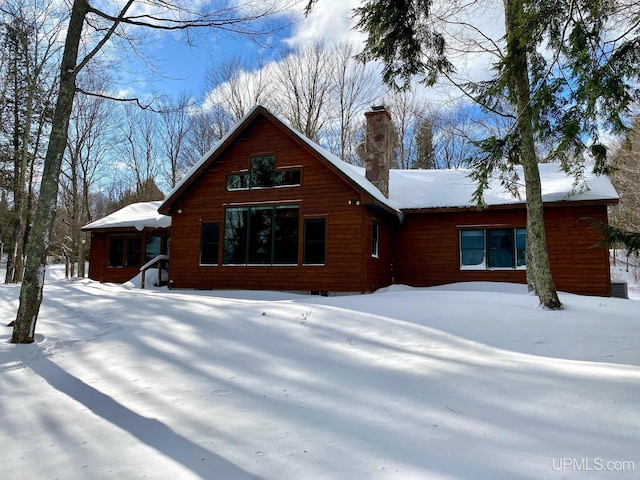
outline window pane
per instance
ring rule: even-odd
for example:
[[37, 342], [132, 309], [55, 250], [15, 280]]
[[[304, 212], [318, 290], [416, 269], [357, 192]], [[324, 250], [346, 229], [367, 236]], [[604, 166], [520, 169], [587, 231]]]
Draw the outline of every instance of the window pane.
[[287, 186], [300, 185], [300, 170], [287, 170], [283, 171], [278, 171], [274, 173], [274, 186]]
[[119, 267], [123, 266], [124, 244], [124, 238], [120, 237], [114, 238], [109, 238], [109, 244], [108, 267]]
[[127, 241], [126, 262], [126, 266], [141, 266], [142, 242], [142, 237], [129, 237]]
[[255, 157], [251, 159], [251, 187], [271, 187], [274, 185], [275, 157], [271, 156], [263, 156], [259, 157]]
[[245, 208], [230, 208], [226, 210], [225, 217], [224, 246], [224, 263], [231, 264], [243, 264], [247, 263], [246, 254], [247, 228], [247, 216], [248, 210]]
[[373, 222], [372, 229], [372, 256], [377, 257], [379, 256], [379, 225], [377, 222]]
[[325, 244], [326, 220], [323, 218], [318, 218], [316, 219], [305, 219], [304, 224], [304, 243], [303, 264], [325, 264]]
[[461, 265], [468, 266], [482, 265], [485, 259], [484, 238], [484, 230], [477, 229], [479, 230], [461, 230], [460, 234], [461, 252]]
[[273, 263], [298, 264], [298, 247], [299, 225], [299, 207], [276, 207], [275, 212], [275, 222], [273, 235], [274, 243], [274, 251]]
[[202, 265], [218, 265], [219, 232], [219, 223], [203, 223], [201, 226], [201, 240], [200, 263]]
[[161, 250], [161, 236], [150, 236], [146, 238], [145, 253], [145, 264], [151, 260], [160, 254]]
[[272, 229], [273, 208], [251, 208], [249, 212], [249, 254], [248, 263], [271, 263]]
[[526, 266], [526, 228], [516, 228], [516, 257], [517, 259], [516, 266]]
[[487, 244], [488, 268], [503, 268], [514, 267], [514, 233], [513, 229], [491, 229], [487, 231]]
[[227, 176], [226, 182], [226, 186], [227, 190], [240, 190], [249, 188], [249, 174], [232, 174]]

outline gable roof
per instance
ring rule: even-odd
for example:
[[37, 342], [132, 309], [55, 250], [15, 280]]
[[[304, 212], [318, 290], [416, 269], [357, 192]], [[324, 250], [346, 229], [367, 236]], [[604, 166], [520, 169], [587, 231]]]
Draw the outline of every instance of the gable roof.
[[154, 201], [152, 202], [140, 202], [129, 205], [101, 219], [97, 220], [82, 227], [83, 231], [111, 228], [134, 228], [140, 232], [146, 228], [168, 228], [171, 224], [171, 217], [159, 213], [158, 209], [163, 201]]
[[[389, 198], [385, 197], [365, 176], [365, 169], [347, 163], [289, 126], [262, 106], [256, 106], [242, 119], [210, 150], [195, 164], [162, 202], [147, 202], [130, 205], [104, 218], [84, 226], [82, 230], [93, 230], [106, 228], [133, 227], [137, 229], [167, 227], [172, 223], [169, 214], [170, 204], [198, 179], [220, 152], [224, 151], [259, 114], [265, 116], [324, 161], [331, 168], [356, 188], [369, 195], [373, 202], [402, 218], [404, 211], [413, 210], [475, 208], [472, 196], [477, 184], [470, 178], [471, 169], [427, 170], [390, 170]], [[565, 174], [558, 163], [539, 164], [542, 187], [542, 198], [544, 203], [589, 201], [612, 204], [618, 201], [619, 197], [608, 177], [593, 174], [589, 165], [585, 165], [583, 188], [575, 188], [573, 177]], [[487, 206], [503, 206], [525, 204], [524, 184], [519, 187], [519, 197], [515, 197], [496, 179], [492, 179], [483, 195]], [[523, 178], [521, 167], [516, 167], [519, 177]]]
[[333, 154], [288, 125], [264, 107], [257, 105], [249, 112], [210, 150], [197, 161], [183, 178], [168, 194], [163, 203], [159, 206], [159, 211], [165, 214], [170, 214], [170, 205], [196, 181], [205, 172], [207, 168], [216, 158], [222, 152], [232, 143], [249, 124], [259, 116], [263, 116], [278, 126], [322, 160], [340, 176], [358, 190], [369, 195], [374, 203], [395, 214], [401, 219], [403, 215], [398, 206], [391, 200], [385, 197], [380, 190], [357, 171], [356, 167], [343, 161]]
[[[427, 170], [390, 170], [389, 199], [365, 177], [365, 169], [349, 164], [294, 129], [262, 106], [256, 106], [248, 113], [208, 152], [198, 161], [168, 195], [158, 210], [168, 215], [171, 203], [189, 187], [206, 169], [216, 156], [232, 143], [235, 139], [257, 116], [262, 115], [277, 125], [312, 152], [357, 189], [369, 195], [374, 202], [402, 218], [403, 210], [412, 210], [442, 208], [472, 208], [477, 205], [471, 200], [477, 184], [470, 178], [471, 169]], [[584, 184], [575, 186], [573, 177], [566, 174], [557, 163], [539, 164], [542, 187], [542, 197], [544, 203], [568, 201], [596, 201], [615, 204], [619, 198], [608, 177], [592, 174], [588, 164], [584, 168]], [[526, 200], [524, 185], [519, 186], [519, 197], [514, 197], [497, 179], [493, 179], [484, 193], [485, 203], [490, 206], [524, 204]], [[519, 178], [523, 178], [521, 167], [516, 167]]]

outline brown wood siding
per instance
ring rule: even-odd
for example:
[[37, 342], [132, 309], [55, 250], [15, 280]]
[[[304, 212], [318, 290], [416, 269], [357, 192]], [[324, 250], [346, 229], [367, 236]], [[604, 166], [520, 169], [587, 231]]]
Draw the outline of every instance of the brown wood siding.
[[[414, 214], [406, 215], [403, 225], [399, 232], [396, 253], [395, 282], [416, 286], [427, 286], [466, 281], [490, 281], [526, 283], [526, 272], [522, 270], [460, 270], [459, 265], [459, 229], [463, 226], [475, 226], [486, 228], [503, 225], [510, 227], [524, 227], [526, 223], [526, 213], [524, 208], [477, 211], [460, 211]], [[579, 218], [586, 217], [606, 221], [606, 205], [581, 206], [577, 203], [570, 206], [545, 208], [545, 225], [552, 272], [558, 290], [581, 294], [609, 296], [611, 292], [610, 281], [608, 248], [595, 246], [600, 240], [599, 233]]]
[[[212, 165], [172, 206], [172, 242], [169, 277], [174, 288], [229, 289], [268, 289], [277, 290], [359, 292], [364, 288], [363, 236], [362, 227], [367, 207], [355, 204], [362, 196], [312, 153], [264, 117], [258, 117], [242, 134]], [[275, 204], [300, 205], [298, 266], [236, 265], [199, 266], [200, 224], [204, 222], [218, 222], [221, 226], [219, 256], [220, 264], [223, 258], [224, 218], [225, 207], [233, 206], [271, 205]], [[301, 186], [226, 191], [226, 175], [249, 169], [251, 156], [275, 154], [276, 168], [297, 167], [301, 169]], [[303, 230], [303, 218], [318, 216], [326, 217], [326, 264], [322, 266], [302, 266]]]
[[[394, 222], [389, 222], [387, 218], [374, 213], [370, 213], [365, 217], [363, 231], [365, 231], [363, 249], [365, 253], [366, 274], [365, 279], [365, 291], [373, 291], [379, 288], [389, 286], [393, 281], [393, 260], [395, 236]], [[372, 255], [372, 244], [373, 224], [375, 221], [379, 226], [379, 254], [377, 258]]]
[[103, 281], [103, 268], [106, 268], [108, 254], [107, 239], [107, 232], [91, 232], [89, 262], [89, 268], [88, 277], [92, 280], [99, 281]]

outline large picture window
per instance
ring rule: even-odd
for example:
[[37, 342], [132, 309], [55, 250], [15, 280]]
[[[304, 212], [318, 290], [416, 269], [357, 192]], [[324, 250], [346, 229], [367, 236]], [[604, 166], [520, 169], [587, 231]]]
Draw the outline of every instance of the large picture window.
[[526, 266], [526, 228], [492, 228], [490, 229], [464, 229], [460, 231], [460, 264], [462, 269], [512, 269]]
[[324, 265], [326, 260], [326, 218], [308, 218], [304, 220], [304, 238], [303, 263], [309, 265]]
[[275, 162], [276, 162], [275, 156], [270, 155], [251, 157], [249, 173], [237, 173], [228, 175], [226, 179], [226, 187], [228, 191], [239, 190], [245, 190], [255, 188], [265, 188], [287, 186], [296, 186], [300, 185], [300, 169], [292, 169], [276, 170]]
[[200, 260], [199, 261], [200, 265], [218, 265], [219, 235], [219, 223], [201, 223], [201, 230]]
[[228, 208], [225, 214], [224, 237], [224, 264], [298, 264], [299, 206], [294, 206], [277, 206]]

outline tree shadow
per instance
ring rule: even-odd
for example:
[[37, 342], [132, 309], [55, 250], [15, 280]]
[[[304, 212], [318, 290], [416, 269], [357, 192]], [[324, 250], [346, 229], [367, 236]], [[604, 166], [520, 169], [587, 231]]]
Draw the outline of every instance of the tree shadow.
[[260, 477], [248, 472], [218, 455], [196, 444], [179, 434], [163, 423], [155, 419], [145, 417], [131, 410], [69, 373], [49, 359], [44, 358], [28, 366], [54, 388], [85, 406], [98, 416], [127, 432], [142, 442], [183, 466], [202, 478], [227, 478], [237, 480], [260, 480]]

